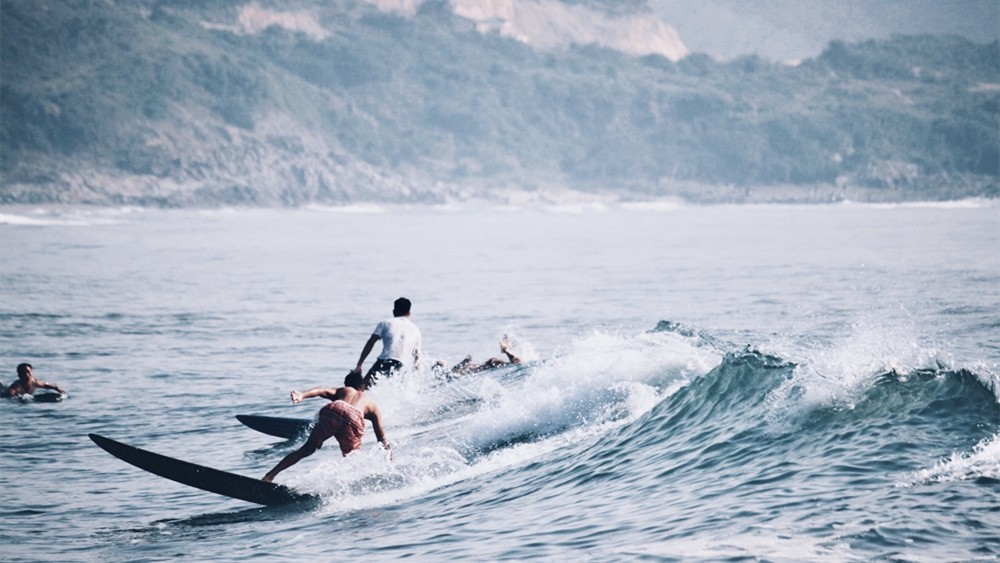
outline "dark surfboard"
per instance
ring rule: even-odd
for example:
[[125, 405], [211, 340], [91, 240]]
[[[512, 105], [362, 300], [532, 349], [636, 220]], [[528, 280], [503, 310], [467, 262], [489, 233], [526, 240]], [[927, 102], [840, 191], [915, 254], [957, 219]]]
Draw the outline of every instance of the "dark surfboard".
[[33, 401], [39, 403], [54, 403], [63, 401], [67, 395], [56, 392], [36, 392], [33, 397]]
[[11, 397], [4, 393], [0, 397], [5, 398], [15, 399], [23, 403], [54, 403], [63, 401], [69, 396], [65, 394], [56, 392], [37, 392], [34, 394], [24, 394]]
[[289, 418], [258, 415], [236, 415], [236, 418], [242, 423], [248, 427], [262, 433], [286, 439], [294, 439], [304, 435], [310, 431], [314, 424], [313, 420], [307, 419]]
[[285, 486], [211, 468], [180, 460], [125, 444], [99, 435], [91, 433], [89, 437], [99, 446], [116, 457], [141, 469], [171, 480], [193, 487], [225, 496], [267, 506], [280, 505], [318, 500], [315, 495], [297, 493]]

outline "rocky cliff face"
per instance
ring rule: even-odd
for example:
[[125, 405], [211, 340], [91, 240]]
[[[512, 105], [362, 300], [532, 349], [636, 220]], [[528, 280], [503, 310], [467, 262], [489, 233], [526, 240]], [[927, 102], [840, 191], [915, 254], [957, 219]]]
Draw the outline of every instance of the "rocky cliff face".
[[[565, 48], [571, 45], [597, 45], [614, 49], [630, 55], [660, 55], [672, 61], [680, 60], [689, 52], [675, 30], [651, 12], [644, 10], [621, 14], [613, 14], [581, 4], [569, 4], [555, 0], [451, 0], [450, 4], [455, 14], [473, 21], [481, 33], [497, 33], [502, 36], [516, 39], [537, 49], [546, 50]], [[420, 4], [417, 0], [369, 0], [380, 9], [405, 14], [413, 14]]]
[[[43, 9], [35, 0], [1, 0], [0, 15], [0, 202], [171, 205], [268, 205], [339, 204], [372, 201], [410, 203], [540, 200], [569, 193], [630, 198], [674, 196], [701, 201], [761, 198], [823, 200], [856, 196], [849, 189], [870, 189], [872, 198], [938, 198], [998, 194], [1000, 44], [980, 45], [955, 38], [918, 37], [860, 44], [833, 43], [822, 56], [792, 68], [753, 58], [723, 63], [702, 55], [681, 56], [683, 45], [647, 14], [644, 0], [337, 0], [221, 0], [207, 4], [145, 0], [47, 0]], [[623, 51], [662, 53], [634, 57]]]

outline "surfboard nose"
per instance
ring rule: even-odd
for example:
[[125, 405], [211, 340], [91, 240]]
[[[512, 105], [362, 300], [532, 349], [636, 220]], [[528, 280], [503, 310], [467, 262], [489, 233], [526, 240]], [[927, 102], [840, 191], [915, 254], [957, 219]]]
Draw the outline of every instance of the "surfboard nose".
[[88, 437], [104, 450], [123, 461], [143, 470], [176, 482], [210, 492], [248, 502], [269, 506], [318, 501], [319, 497], [315, 495], [299, 493], [283, 485], [265, 482], [261, 480], [181, 460], [132, 446], [91, 432]]

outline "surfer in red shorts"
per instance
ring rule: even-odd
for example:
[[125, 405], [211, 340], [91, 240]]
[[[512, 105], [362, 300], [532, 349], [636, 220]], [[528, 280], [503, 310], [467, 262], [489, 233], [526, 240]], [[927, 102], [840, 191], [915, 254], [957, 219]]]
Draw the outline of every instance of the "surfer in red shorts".
[[290, 453], [265, 475], [263, 481], [272, 482], [276, 475], [306, 457], [313, 454], [330, 437], [336, 438], [344, 456], [360, 448], [366, 419], [371, 421], [377, 439], [387, 451], [391, 448], [386, 440], [382, 426], [380, 410], [372, 398], [365, 394], [364, 379], [358, 371], [352, 371], [345, 377], [344, 386], [337, 388], [314, 388], [302, 393], [292, 390], [291, 395], [292, 404], [297, 403], [304, 399], [314, 397], [323, 397], [332, 401], [320, 410], [317, 422], [306, 441], [300, 448]]

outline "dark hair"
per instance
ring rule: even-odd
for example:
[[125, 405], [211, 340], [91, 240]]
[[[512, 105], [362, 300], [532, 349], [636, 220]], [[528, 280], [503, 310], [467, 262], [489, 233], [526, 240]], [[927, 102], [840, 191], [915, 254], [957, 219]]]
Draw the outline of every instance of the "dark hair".
[[32, 365], [28, 363], [21, 363], [16, 368], [18, 376], [20, 377], [27, 374], [27, 369], [33, 369]]
[[409, 299], [401, 297], [394, 301], [393, 316], [403, 316], [409, 314], [411, 307], [411, 303]]
[[356, 371], [350, 371], [346, 376], [344, 381], [344, 385], [360, 390], [363, 390], [365, 386], [364, 379], [360, 373]]

